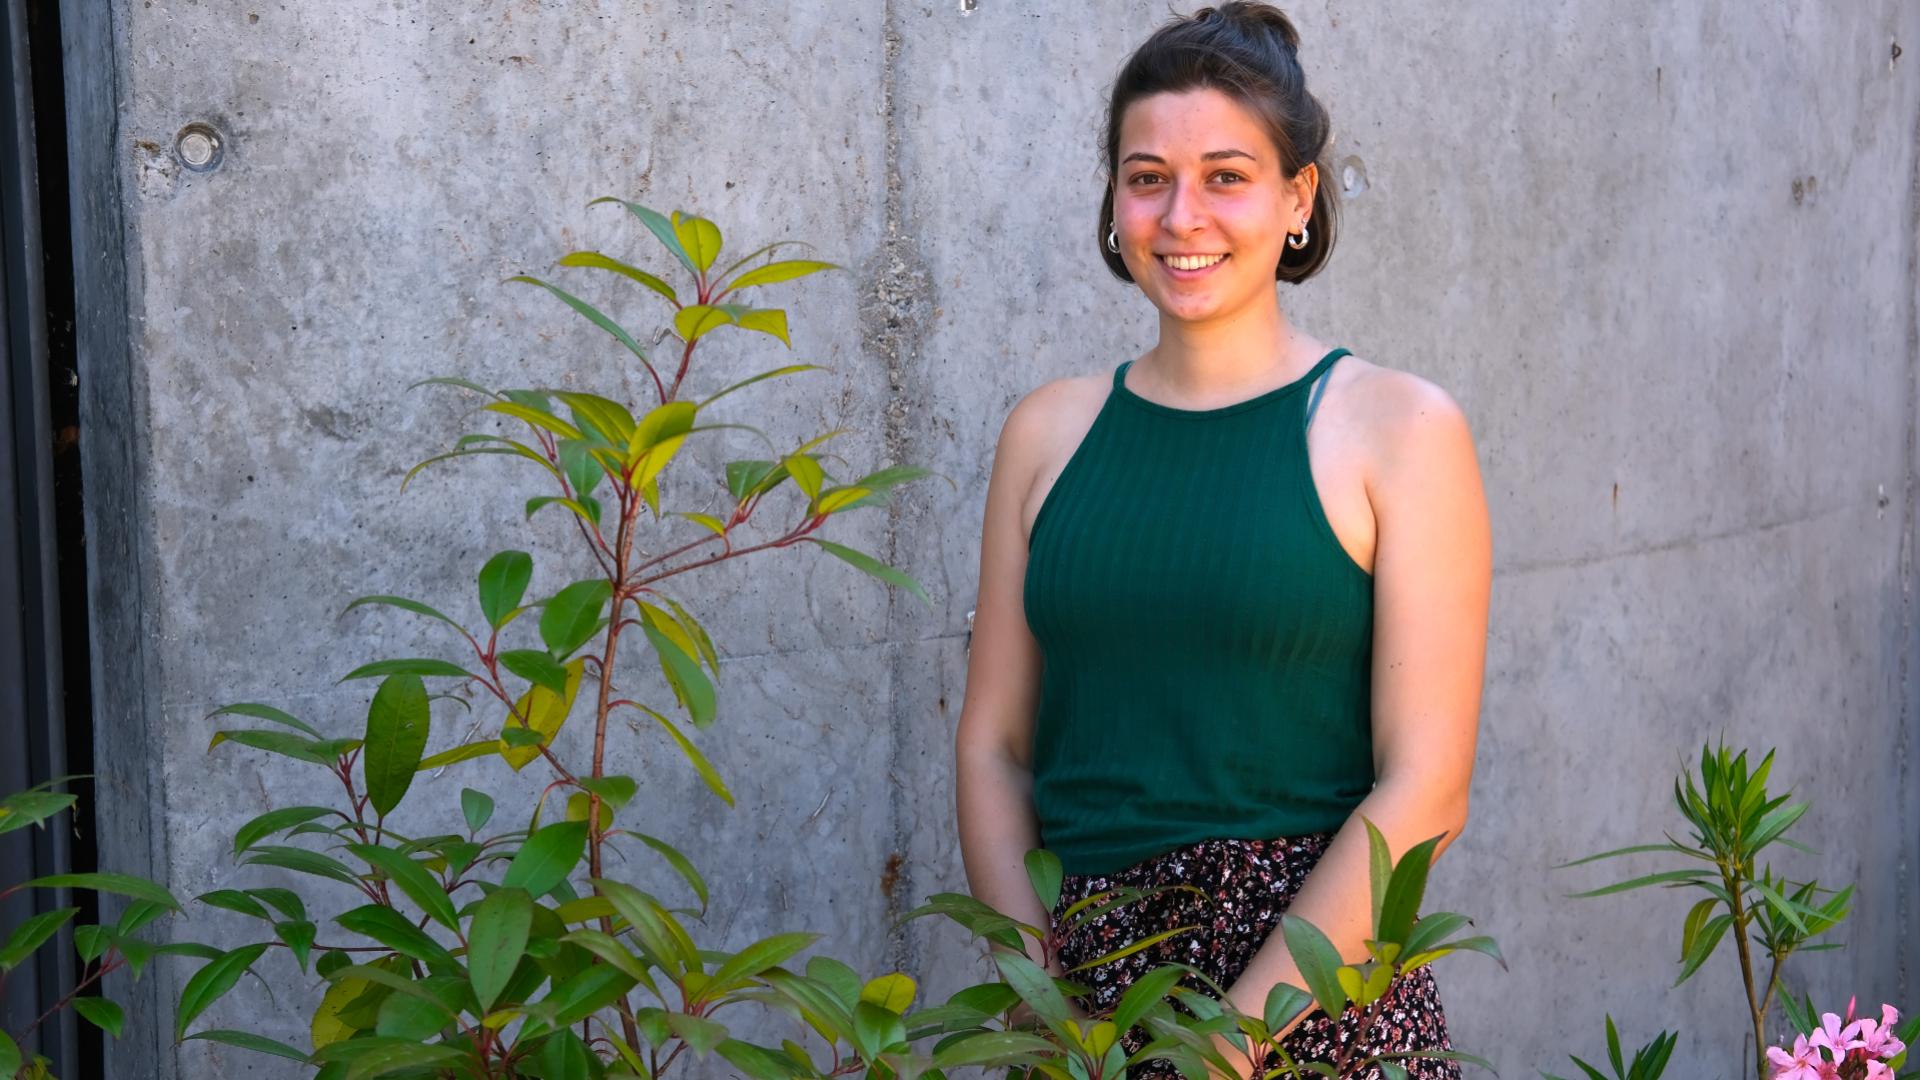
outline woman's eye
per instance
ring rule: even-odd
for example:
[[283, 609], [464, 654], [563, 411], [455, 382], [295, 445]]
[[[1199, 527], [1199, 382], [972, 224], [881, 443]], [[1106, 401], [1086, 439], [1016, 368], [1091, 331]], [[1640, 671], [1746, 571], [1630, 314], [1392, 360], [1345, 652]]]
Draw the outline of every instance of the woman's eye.
[[1244, 177], [1237, 173], [1226, 171], [1216, 174], [1216, 179], [1226, 179], [1230, 178], [1236, 181], [1244, 180]]
[[1137, 185], [1152, 181], [1157, 181], [1158, 177], [1153, 174], [1137, 174], [1132, 177], [1130, 182]]

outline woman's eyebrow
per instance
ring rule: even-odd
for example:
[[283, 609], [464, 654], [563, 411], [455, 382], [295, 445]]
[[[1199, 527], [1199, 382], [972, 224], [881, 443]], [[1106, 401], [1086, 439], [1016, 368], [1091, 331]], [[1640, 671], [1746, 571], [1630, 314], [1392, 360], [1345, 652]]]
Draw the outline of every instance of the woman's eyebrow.
[[[1251, 161], [1257, 161], [1254, 155], [1238, 149], [1229, 148], [1205, 152], [1201, 160], [1210, 161], [1236, 157], [1246, 158]], [[1141, 161], [1164, 165], [1166, 160], [1154, 154], [1138, 151], [1124, 157], [1122, 163]]]

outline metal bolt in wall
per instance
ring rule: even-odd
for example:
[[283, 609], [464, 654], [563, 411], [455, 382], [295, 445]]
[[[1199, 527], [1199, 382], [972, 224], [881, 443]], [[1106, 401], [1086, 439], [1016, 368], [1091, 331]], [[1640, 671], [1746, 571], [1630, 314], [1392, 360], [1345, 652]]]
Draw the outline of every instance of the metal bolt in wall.
[[174, 146], [176, 157], [188, 169], [199, 172], [210, 172], [220, 165], [224, 155], [221, 135], [214, 127], [202, 122], [194, 122], [183, 127], [176, 135]]

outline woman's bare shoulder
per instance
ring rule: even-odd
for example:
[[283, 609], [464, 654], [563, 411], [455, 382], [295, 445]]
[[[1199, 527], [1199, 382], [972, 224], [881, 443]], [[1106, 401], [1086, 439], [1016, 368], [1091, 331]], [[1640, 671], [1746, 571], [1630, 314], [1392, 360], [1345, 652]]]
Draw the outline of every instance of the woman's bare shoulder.
[[1053, 379], [1032, 389], [1016, 402], [1006, 418], [1000, 440], [1000, 454], [1013, 456], [1031, 471], [1055, 456], [1064, 442], [1069, 452], [1090, 427], [1106, 397], [1111, 381], [1111, 373], [1094, 373]]
[[1470, 425], [1463, 408], [1448, 391], [1427, 377], [1352, 355], [1353, 368], [1346, 373], [1348, 413], [1365, 425], [1365, 443], [1373, 449], [1377, 469], [1412, 463], [1429, 454], [1472, 447]]

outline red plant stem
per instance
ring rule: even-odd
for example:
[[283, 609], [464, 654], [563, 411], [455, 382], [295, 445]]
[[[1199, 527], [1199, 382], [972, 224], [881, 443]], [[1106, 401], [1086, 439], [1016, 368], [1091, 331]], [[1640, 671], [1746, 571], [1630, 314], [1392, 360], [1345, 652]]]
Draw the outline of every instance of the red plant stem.
[[[596, 779], [604, 775], [605, 751], [612, 674], [614, 670], [621, 627], [621, 610], [639, 510], [643, 504], [638, 492], [630, 487], [620, 488], [621, 510], [617, 539], [606, 643], [600, 663], [591, 776]], [[602, 850], [604, 839], [600, 829], [599, 796], [591, 792], [587, 812], [589, 867], [591, 878], [602, 878]], [[630, 1047], [638, 1044], [638, 1032], [624, 993], [619, 1000], [623, 1036]], [[603, 932], [611, 936], [615, 931], [611, 917], [603, 916], [600, 921]]]
[[36, 1018], [21, 1034], [22, 1039], [34, 1032], [45, 1020], [67, 1005], [85, 989], [100, 979], [107, 973], [125, 965], [117, 949], [110, 948], [91, 975], [81, 981], [71, 990]]
[[732, 558], [763, 550], [789, 546], [797, 542], [816, 529], [825, 520], [825, 516], [815, 516], [782, 537], [756, 545], [733, 550], [668, 569], [641, 579], [633, 583], [636, 587], [648, 585], [685, 572]]

